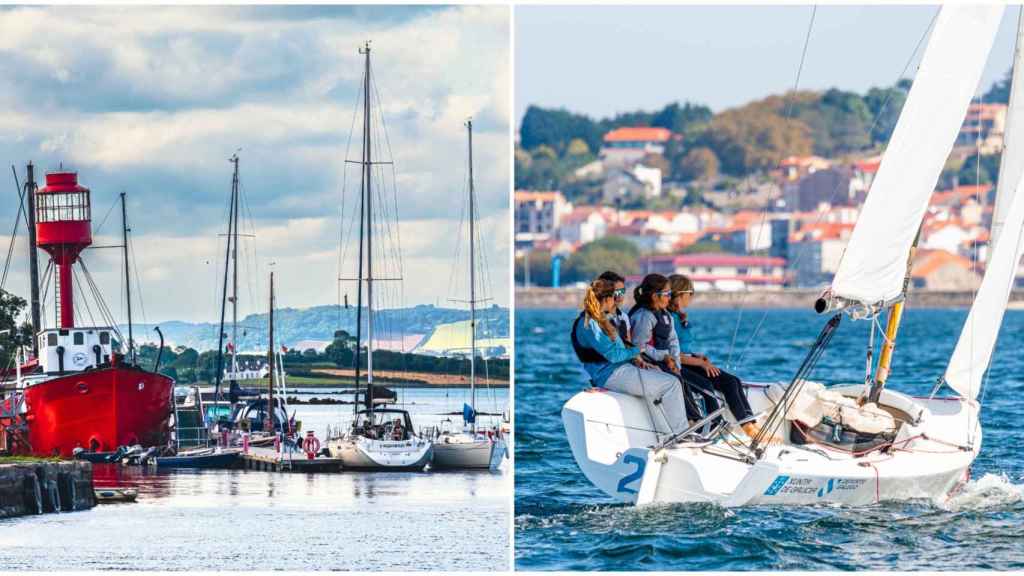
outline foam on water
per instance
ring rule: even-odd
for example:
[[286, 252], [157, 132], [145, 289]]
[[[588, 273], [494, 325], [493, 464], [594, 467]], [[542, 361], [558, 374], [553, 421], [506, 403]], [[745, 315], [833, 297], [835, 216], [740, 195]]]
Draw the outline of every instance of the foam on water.
[[962, 490], [944, 502], [937, 504], [943, 509], [949, 511], [976, 510], [985, 510], [1005, 507], [1020, 503], [1024, 500], [1024, 483], [1014, 483], [1003, 473], [986, 473], [977, 479], [973, 479], [966, 483]]

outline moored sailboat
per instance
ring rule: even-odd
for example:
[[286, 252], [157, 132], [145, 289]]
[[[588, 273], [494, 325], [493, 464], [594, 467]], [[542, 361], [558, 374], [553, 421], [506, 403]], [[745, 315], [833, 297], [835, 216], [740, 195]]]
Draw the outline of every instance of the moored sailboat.
[[[429, 464], [433, 456], [432, 443], [416, 433], [408, 411], [387, 407], [396, 397], [374, 385], [373, 363], [375, 318], [374, 285], [379, 279], [374, 278], [373, 221], [373, 168], [372, 147], [370, 46], [368, 42], [359, 52], [365, 56], [363, 103], [363, 130], [361, 163], [362, 179], [360, 202], [359, 274], [355, 281], [359, 283], [357, 302], [357, 341], [355, 357], [357, 391], [353, 417], [350, 428], [339, 437], [327, 439], [326, 447], [331, 457], [341, 460], [343, 469], [375, 471], [391, 471], [422, 470]], [[363, 283], [366, 289], [367, 332], [365, 390], [359, 391], [360, 349], [362, 345]]]
[[469, 187], [469, 273], [470, 295], [468, 303], [470, 307], [470, 402], [463, 411], [464, 426], [462, 431], [458, 432], [443, 430], [434, 440], [434, 456], [432, 468], [447, 469], [497, 469], [507, 454], [505, 442], [499, 428], [478, 428], [476, 404], [476, 306], [480, 301], [476, 300], [475, 223], [476, 218], [472, 152], [472, 119], [466, 122], [468, 137]]
[[[842, 314], [833, 315], [788, 385], [749, 384], [747, 394], [761, 429], [753, 438], [738, 442], [727, 437], [728, 426], [715, 435], [700, 435], [701, 422], [675, 436], [652, 420], [642, 399], [595, 388], [576, 395], [563, 407], [563, 419], [573, 455], [588, 479], [613, 498], [632, 503], [708, 501], [728, 505], [837, 503], [851, 505], [916, 498], [944, 499], [966, 480], [982, 444], [978, 392], [989, 363], [1021, 253], [1021, 231], [1024, 226], [1024, 194], [1019, 193], [1020, 168], [1004, 170], [998, 193], [1007, 207], [997, 220], [1002, 223], [982, 283], [947, 369], [935, 389], [946, 383], [958, 396], [917, 398], [886, 388], [897, 335], [909, 287], [909, 266], [927, 205], [977, 85], [1002, 14], [1002, 6], [942, 6], [918, 72], [834, 280], [815, 306], [819, 312], [840, 311], [855, 320], [888, 315], [879, 360], [873, 372], [870, 356], [865, 382], [827, 387], [808, 378], [838, 327]], [[1003, 155], [1004, 166], [1021, 164], [1012, 147], [1019, 139], [1011, 136]]]

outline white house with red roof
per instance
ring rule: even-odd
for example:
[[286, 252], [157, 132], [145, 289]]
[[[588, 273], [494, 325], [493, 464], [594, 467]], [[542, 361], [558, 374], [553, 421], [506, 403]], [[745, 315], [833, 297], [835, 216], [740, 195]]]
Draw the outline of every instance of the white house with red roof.
[[614, 166], [627, 166], [639, 161], [648, 154], [663, 154], [668, 141], [672, 139], [673, 135], [671, 131], [665, 128], [649, 127], [619, 127], [605, 134], [603, 138], [603, 145], [598, 154], [606, 168]]

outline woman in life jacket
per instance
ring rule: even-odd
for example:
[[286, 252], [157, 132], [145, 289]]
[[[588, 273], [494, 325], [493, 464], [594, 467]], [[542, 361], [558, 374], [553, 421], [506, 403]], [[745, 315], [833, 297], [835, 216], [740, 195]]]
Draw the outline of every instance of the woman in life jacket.
[[655, 369], [641, 357], [639, 349], [625, 344], [608, 317], [615, 310], [614, 282], [598, 279], [588, 287], [583, 302], [583, 310], [574, 322], [571, 334], [573, 349], [595, 386], [643, 398], [648, 403], [652, 419], [663, 423], [652, 422], [658, 430], [674, 434], [686, 428], [687, 422], [682, 395], [682, 390], [675, 377]]
[[670, 295], [669, 280], [661, 274], [650, 274], [645, 276], [641, 284], [634, 289], [634, 305], [629, 313], [634, 342], [644, 357], [662, 370], [676, 375], [682, 385], [686, 413], [689, 420], [696, 421], [702, 419], [702, 414], [691, 393], [689, 382], [682, 378], [678, 363], [680, 354], [680, 347], [671, 316], [667, 309]]
[[[686, 312], [694, 293], [693, 283], [687, 276], [675, 274], [668, 278], [671, 292], [668, 309], [673, 319], [674, 330], [680, 344], [679, 365], [682, 376], [700, 391], [717, 390], [723, 394], [730, 411], [745, 433], [752, 438], [757, 432], [752, 410], [743, 390], [742, 382], [737, 377], [722, 370], [713, 364], [707, 356], [693, 352], [693, 338]], [[717, 409], [717, 402], [707, 404], [709, 412]], [[707, 394], [702, 394], [708, 402]]]

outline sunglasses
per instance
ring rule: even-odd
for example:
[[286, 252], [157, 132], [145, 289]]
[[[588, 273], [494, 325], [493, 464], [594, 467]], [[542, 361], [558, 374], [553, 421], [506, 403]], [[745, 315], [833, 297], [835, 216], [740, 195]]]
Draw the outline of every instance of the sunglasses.
[[617, 289], [613, 291], [613, 296], [617, 298], [621, 298], [625, 296], [626, 291], [625, 288], [621, 288], [623, 289]]
[[672, 294], [671, 290], [667, 290], [663, 291], [655, 292], [654, 294], [658, 296], [671, 296]]

